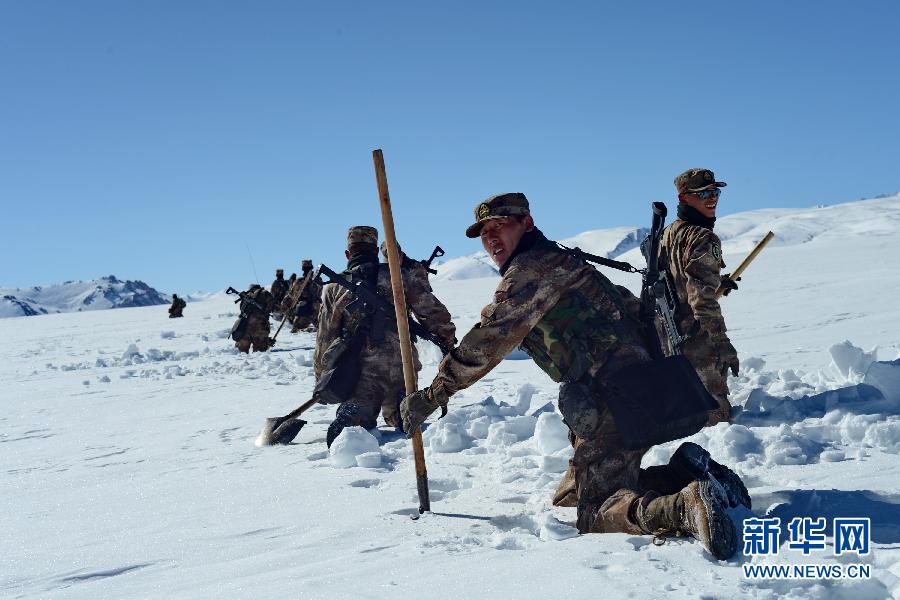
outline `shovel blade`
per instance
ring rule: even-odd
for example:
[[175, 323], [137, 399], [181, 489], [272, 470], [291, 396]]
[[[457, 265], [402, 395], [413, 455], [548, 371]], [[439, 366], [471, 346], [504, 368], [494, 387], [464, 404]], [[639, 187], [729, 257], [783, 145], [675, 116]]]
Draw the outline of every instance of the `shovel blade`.
[[298, 418], [288, 419], [284, 417], [278, 417], [276, 418], [268, 418], [260, 431], [256, 441], [257, 447], [280, 444], [289, 444], [298, 434], [301, 429], [307, 422]]

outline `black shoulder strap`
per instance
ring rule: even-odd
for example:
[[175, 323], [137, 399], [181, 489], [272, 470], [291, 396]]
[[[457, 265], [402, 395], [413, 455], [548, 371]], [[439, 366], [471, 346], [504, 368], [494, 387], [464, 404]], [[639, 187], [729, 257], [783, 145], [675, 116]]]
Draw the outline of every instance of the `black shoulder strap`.
[[585, 252], [579, 248], [569, 248], [557, 242], [556, 243], [559, 247], [572, 256], [590, 262], [598, 264], [619, 270], [632, 273], [643, 273], [644, 269], [639, 269], [626, 262], [614, 260]]

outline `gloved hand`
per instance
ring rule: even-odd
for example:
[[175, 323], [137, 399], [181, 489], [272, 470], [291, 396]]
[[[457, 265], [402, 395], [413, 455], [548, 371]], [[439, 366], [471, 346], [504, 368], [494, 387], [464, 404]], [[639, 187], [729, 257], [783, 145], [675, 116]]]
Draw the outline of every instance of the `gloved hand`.
[[738, 376], [739, 362], [736, 350], [726, 335], [712, 337], [716, 359], [716, 368], [723, 376], [727, 375], [729, 368], [734, 376]]
[[736, 282], [741, 280], [740, 276], [736, 280], [731, 278], [730, 272], [725, 274], [721, 275], [721, 279], [719, 289], [724, 290], [722, 294], [726, 296], [733, 290], [737, 290], [738, 286]]
[[442, 404], [436, 399], [430, 387], [417, 391], [403, 399], [400, 404], [400, 413], [403, 425], [403, 431], [406, 432], [408, 437], [412, 437], [412, 433], [418, 430], [427, 417], [440, 407], [442, 410], [441, 418], [447, 414], [446, 401]]

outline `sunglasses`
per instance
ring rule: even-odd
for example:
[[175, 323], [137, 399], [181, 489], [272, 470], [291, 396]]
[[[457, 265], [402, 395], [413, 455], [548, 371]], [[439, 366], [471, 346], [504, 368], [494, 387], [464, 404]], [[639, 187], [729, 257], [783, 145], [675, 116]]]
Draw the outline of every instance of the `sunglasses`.
[[706, 200], [712, 198], [718, 198], [722, 191], [718, 188], [711, 188], [713, 189], [703, 190], [695, 193], [696, 196], [702, 200]]

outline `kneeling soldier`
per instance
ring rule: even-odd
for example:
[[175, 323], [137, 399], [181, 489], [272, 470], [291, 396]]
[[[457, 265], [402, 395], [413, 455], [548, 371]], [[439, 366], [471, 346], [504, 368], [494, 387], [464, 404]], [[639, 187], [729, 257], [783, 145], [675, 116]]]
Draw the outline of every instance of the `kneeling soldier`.
[[[577, 491], [577, 526], [580, 532], [647, 534], [691, 534], [719, 560], [732, 556], [738, 543], [735, 528], [726, 512], [727, 506], [748, 499], [740, 479], [721, 465], [716, 478], [706, 452], [695, 445], [683, 446], [670, 463], [647, 472], [640, 469], [641, 458], [649, 448], [627, 449], [607, 403], [614, 400], [607, 385], [618, 370], [650, 360], [642, 326], [625, 308], [634, 298], [626, 290], [617, 287], [591, 265], [550, 241], [534, 225], [526, 196], [517, 192], [490, 197], [475, 208], [476, 223], [467, 229], [467, 237], [480, 237], [484, 248], [499, 268], [502, 277], [491, 303], [482, 310], [480, 321], [442, 361], [431, 385], [405, 398], [400, 407], [406, 432], [414, 431], [435, 410], [446, 406], [451, 395], [479, 381], [519, 345], [554, 381], [561, 382], [559, 403], [574, 446], [573, 466]], [[653, 488], [644, 487], [640, 481], [653, 482]]]

